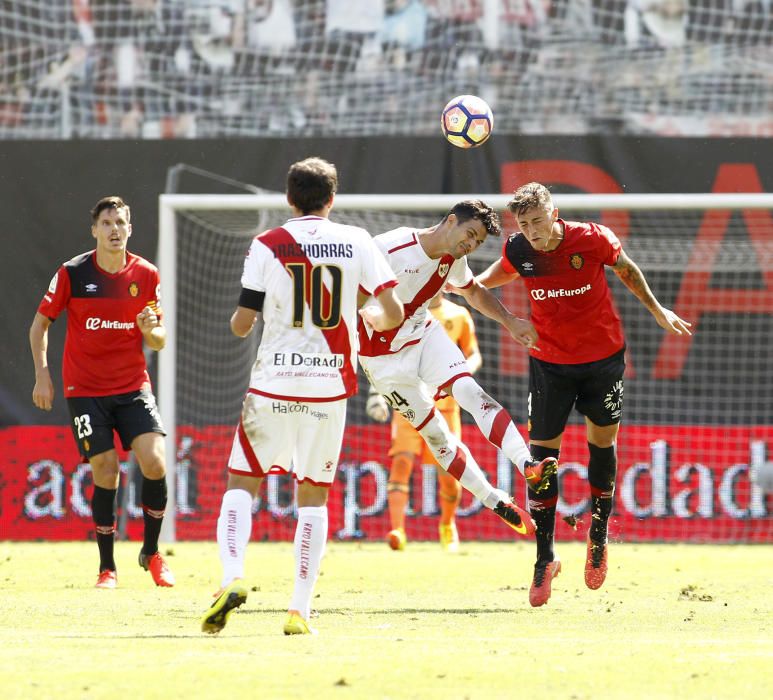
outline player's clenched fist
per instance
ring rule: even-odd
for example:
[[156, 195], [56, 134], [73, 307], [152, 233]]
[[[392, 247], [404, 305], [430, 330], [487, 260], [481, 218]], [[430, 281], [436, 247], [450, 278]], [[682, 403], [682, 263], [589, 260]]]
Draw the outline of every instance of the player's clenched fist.
[[140, 330], [144, 333], [159, 325], [159, 320], [157, 315], [149, 306], [145, 306], [135, 319]]

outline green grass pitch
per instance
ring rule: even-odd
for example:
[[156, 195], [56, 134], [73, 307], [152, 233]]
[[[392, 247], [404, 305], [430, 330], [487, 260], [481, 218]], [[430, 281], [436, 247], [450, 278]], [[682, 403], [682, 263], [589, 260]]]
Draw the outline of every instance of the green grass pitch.
[[645, 545], [611, 544], [608, 580], [600, 591], [588, 591], [583, 584], [584, 545], [558, 543], [563, 565], [548, 606], [534, 610], [527, 604], [534, 544], [463, 543], [459, 555], [445, 555], [435, 543], [410, 543], [405, 552], [393, 553], [383, 543], [329, 543], [314, 601], [316, 637], [285, 637], [281, 631], [291, 590], [292, 550], [290, 543], [250, 543], [247, 559], [248, 600], [218, 637], [201, 634], [198, 622], [219, 583], [220, 567], [215, 543], [181, 543], [163, 548], [178, 579], [174, 589], [157, 589], [135, 562], [139, 543], [117, 544], [118, 590], [94, 590], [98, 555], [94, 543], [0, 543], [0, 587], [4, 607], [0, 622], [0, 696], [4, 700], [38, 698], [148, 699], [201, 698], [534, 698], [545, 699], [773, 698], [773, 546]]

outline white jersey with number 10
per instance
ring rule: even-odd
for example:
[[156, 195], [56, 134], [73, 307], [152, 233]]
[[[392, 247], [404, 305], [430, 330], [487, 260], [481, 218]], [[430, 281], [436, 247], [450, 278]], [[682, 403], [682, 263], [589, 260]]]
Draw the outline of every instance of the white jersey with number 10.
[[283, 226], [260, 234], [252, 242], [244, 266], [241, 287], [265, 293], [263, 308], [263, 333], [251, 375], [250, 388], [253, 393], [284, 400], [329, 401], [345, 399], [356, 392], [357, 312], [358, 291], [377, 296], [383, 289], [397, 284], [395, 275], [365, 229], [335, 223], [317, 216], [305, 216], [288, 220]]

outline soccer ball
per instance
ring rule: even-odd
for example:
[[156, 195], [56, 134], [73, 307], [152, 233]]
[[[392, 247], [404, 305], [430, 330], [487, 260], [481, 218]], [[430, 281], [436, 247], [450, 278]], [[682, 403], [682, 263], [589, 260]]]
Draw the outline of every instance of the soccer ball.
[[764, 493], [769, 494], [773, 494], [773, 462], [768, 461], [758, 465], [752, 469], [751, 478], [752, 482]]
[[460, 95], [449, 101], [442, 111], [441, 126], [444, 136], [451, 144], [464, 149], [480, 146], [489, 138], [493, 128], [493, 114], [487, 103], [482, 99], [473, 95]]

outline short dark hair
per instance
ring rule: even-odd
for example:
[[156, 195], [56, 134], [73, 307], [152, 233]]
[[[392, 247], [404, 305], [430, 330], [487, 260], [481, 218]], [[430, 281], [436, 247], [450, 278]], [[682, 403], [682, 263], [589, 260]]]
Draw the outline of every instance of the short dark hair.
[[521, 186], [515, 191], [512, 199], [508, 202], [507, 206], [508, 210], [517, 216], [532, 208], [541, 207], [548, 205], [552, 206], [552, 197], [550, 192], [547, 187], [537, 182], [531, 182]]
[[96, 223], [101, 212], [107, 209], [125, 209], [127, 212], [127, 219], [130, 219], [130, 208], [120, 196], [107, 196], [100, 199], [90, 211], [92, 222], [94, 224]]
[[288, 199], [292, 205], [304, 214], [317, 211], [326, 205], [337, 190], [338, 184], [338, 177], [336, 167], [331, 163], [318, 157], [311, 157], [295, 163], [290, 168], [287, 175], [286, 188]]
[[451, 214], [455, 215], [460, 223], [473, 219], [481, 221], [485, 227], [487, 235], [498, 237], [501, 233], [501, 228], [498, 215], [491, 207], [481, 200], [466, 200], [456, 204], [448, 213], [445, 218]]

